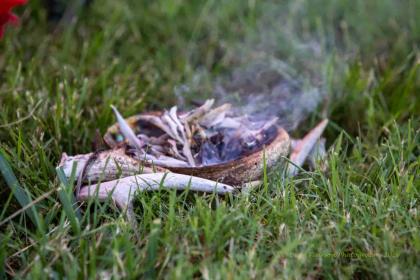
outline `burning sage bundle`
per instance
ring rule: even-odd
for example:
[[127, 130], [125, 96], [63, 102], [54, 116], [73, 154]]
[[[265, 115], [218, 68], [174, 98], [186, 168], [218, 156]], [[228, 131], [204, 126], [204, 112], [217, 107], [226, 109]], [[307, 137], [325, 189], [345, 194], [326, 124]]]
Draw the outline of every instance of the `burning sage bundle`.
[[206, 101], [203, 105], [188, 112], [178, 112], [177, 107], [161, 112], [140, 114], [124, 119], [115, 107], [111, 106], [117, 118], [117, 123], [110, 127], [103, 138], [111, 149], [73, 156], [63, 153], [59, 166], [68, 178], [74, 174], [78, 179], [75, 194], [79, 201], [86, 200], [97, 194], [100, 200], [106, 200], [110, 195], [121, 208], [129, 210], [132, 206], [133, 193], [137, 191], [155, 190], [162, 187], [180, 190], [187, 189], [204, 192], [214, 192], [220, 194], [232, 193], [237, 187], [246, 189], [251, 185], [258, 185], [265, 168], [271, 168], [282, 158], [290, 154], [290, 163], [285, 170], [290, 177], [296, 175], [305, 161], [315, 162], [316, 158], [325, 153], [325, 148], [319, 140], [329, 120], [323, 120], [301, 139], [291, 139], [286, 131], [278, 125], [278, 118], [260, 119], [253, 116], [236, 114], [229, 103], [214, 108], [214, 99]]
[[170, 109], [158, 114], [139, 115], [132, 119], [125, 120], [114, 106], [112, 107], [118, 121], [118, 127], [113, 127], [110, 133], [106, 134], [105, 140], [111, 147], [124, 143], [128, 145], [127, 152], [133, 158], [165, 167], [198, 167], [215, 165], [232, 161], [251, 154], [273, 141], [277, 134], [277, 117], [266, 120], [260, 120], [247, 115], [237, 116], [229, 103], [214, 108], [214, 99], [209, 99], [203, 105], [188, 112], [178, 112], [176, 105]]

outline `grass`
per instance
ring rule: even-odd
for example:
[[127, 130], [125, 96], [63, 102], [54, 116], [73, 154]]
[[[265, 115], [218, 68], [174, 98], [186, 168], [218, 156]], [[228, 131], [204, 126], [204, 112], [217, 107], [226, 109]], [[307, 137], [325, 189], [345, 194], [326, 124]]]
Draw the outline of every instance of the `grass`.
[[[420, 4], [417, 0], [328, 1], [320, 0], [285, 1], [276, 5], [268, 1], [152, 1], [98, 1], [60, 32], [54, 34], [46, 21], [41, 2], [35, 0], [17, 12], [22, 15], [22, 28], [9, 28], [0, 46], [0, 151], [19, 181], [14, 181], [12, 172], [0, 181], [0, 277], [36, 278], [101, 278], [105, 277], [152, 278], [357, 278], [416, 279], [420, 274], [420, 203], [420, 144], [419, 59], [420, 25], [417, 14]], [[288, 64], [303, 79], [320, 81], [319, 87], [329, 98], [328, 116], [332, 122], [327, 130], [329, 172], [306, 172], [293, 179], [283, 179], [281, 169], [267, 170], [265, 186], [246, 195], [224, 198], [207, 195], [162, 191], [138, 195], [135, 206], [139, 226], [133, 229], [111, 203], [92, 203], [81, 208], [80, 216], [72, 208], [68, 193], [74, 181], [58, 180], [55, 167], [63, 151], [72, 154], [90, 152], [96, 129], [103, 133], [114, 120], [109, 104], [114, 104], [127, 116], [140, 111], [162, 108], [177, 102], [175, 92], [182, 83], [190, 86], [189, 97], [209, 95], [212, 82], [262, 55], [266, 59], [278, 59]], [[302, 130], [313, 125], [319, 117], [315, 114], [303, 125]], [[8, 179], [18, 192], [18, 200], [7, 186]], [[1, 161], [2, 173], [9, 170], [5, 164]], [[315, 45], [317, 56], [307, 49]]]

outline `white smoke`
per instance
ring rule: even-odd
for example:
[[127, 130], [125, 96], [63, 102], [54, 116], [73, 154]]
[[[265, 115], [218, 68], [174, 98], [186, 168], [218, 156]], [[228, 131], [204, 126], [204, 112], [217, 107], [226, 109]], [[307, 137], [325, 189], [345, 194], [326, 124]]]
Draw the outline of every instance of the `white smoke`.
[[216, 98], [218, 104], [227, 102], [232, 103], [239, 114], [251, 114], [260, 119], [278, 116], [281, 125], [289, 131], [296, 129], [299, 124], [317, 109], [326, 96], [323, 68], [328, 58], [327, 54], [316, 39], [307, 35], [303, 36], [290, 17], [294, 16], [288, 12], [299, 10], [299, 0], [287, 6], [283, 5], [269, 4], [262, 8], [263, 12], [255, 30], [231, 48], [230, 55], [234, 54], [235, 65], [233, 65], [230, 73], [217, 77], [213, 77], [204, 69], [198, 69], [190, 82], [177, 88], [175, 93], [181, 105], [185, 105], [185, 97], [194, 92], [200, 92], [202, 85], [211, 81], [211, 96]]

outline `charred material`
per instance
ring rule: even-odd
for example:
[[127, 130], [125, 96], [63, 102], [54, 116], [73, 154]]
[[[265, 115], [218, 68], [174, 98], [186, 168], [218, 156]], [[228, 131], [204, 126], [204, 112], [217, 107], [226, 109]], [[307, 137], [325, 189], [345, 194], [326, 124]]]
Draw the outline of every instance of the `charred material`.
[[197, 167], [210, 166], [229, 162], [252, 154], [260, 150], [266, 145], [270, 144], [276, 137], [278, 132], [277, 118], [262, 121], [256, 120], [249, 116], [236, 116], [231, 109], [231, 104], [225, 104], [212, 109], [215, 100], [207, 100], [203, 105], [191, 111], [184, 113], [177, 113], [177, 107], [173, 107], [168, 111], [158, 114], [144, 114], [125, 120], [113, 106], [119, 124], [111, 128], [105, 137], [105, 141], [111, 146], [124, 144], [128, 146], [127, 151], [133, 158], [165, 167]]

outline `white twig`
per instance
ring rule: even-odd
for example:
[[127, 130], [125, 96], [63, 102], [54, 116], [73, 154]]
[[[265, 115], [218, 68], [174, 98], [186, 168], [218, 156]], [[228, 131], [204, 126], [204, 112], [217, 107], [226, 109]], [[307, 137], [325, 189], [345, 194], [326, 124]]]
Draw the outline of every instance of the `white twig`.
[[171, 118], [168, 113], [169, 112], [165, 112], [162, 116], [161, 118], [167, 125], [170, 129], [172, 133], [173, 136], [174, 134], [174, 139], [181, 143], [183, 142], [183, 140], [179, 134], [177, 125]]
[[185, 128], [184, 126], [178, 118], [177, 113], [177, 107], [175, 106], [171, 108], [170, 112], [165, 112], [162, 118], [165, 122], [169, 125], [176, 136], [176, 140], [182, 144], [183, 146], [183, 150], [182, 150], [184, 155], [187, 159], [190, 166], [195, 167], [195, 162], [193, 157], [192, 154], [190, 146], [189, 139], [187, 139]]
[[167, 141], [169, 144], [170, 145], [169, 152], [170, 153], [177, 158], [184, 161], [186, 160], [185, 156], [181, 155], [178, 150], [176, 142], [172, 139], [168, 139], [168, 141]]
[[110, 194], [112, 198], [119, 207], [123, 209], [130, 207], [134, 196], [137, 191], [153, 191], [161, 188], [181, 190], [187, 190], [210, 193], [214, 192], [220, 194], [232, 193], [235, 189], [231, 186], [213, 181], [192, 176], [174, 173], [154, 173], [152, 174], [147, 174], [137, 175], [93, 185], [82, 187], [77, 198], [80, 201], [84, 201], [97, 195], [99, 201], [105, 201]]
[[209, 99], [201, 106], [191, 111], [185, 115], [181, 116], [181, 120], [185, 120], [186, 122], [190, 122], [201, 117], [208, 112], [213, 105], [215, 100], [213, 99]]
[[[86, 172], [84, 180], [87, 182], [91, 181], [95, 182], [99, 180], [113, 180], [121, 176], [128, 176], [140, 173], [150, 173], [154, 172], [152, 168], [143, 166], [142, 163], [126, 155], [123, 149], [114, 149], [98, 153], [97, 158], [90, 166]], [[67, 178], [71, 176], [72, 169], [74, 164], [77, 163], [77, 167], [75, 175], [77, 179], [81, 175], [83, 168], [94, 153], [75, 155], [77, 156], [68, 156], [67, 154], [63, 153], [58, 167], [62, 167]]]
[[139, 119], [150, 123], [164, 131], [167, 134], [172, 138], [175, 139], [176, 137], [172, 132], [172, 131], [159, 117], [155, 116], [148, 115], [146, 116], [141, 116]]
[[189, 165], [187, 162], [163, 155], [156, 157], [153, 155], [144, 152], [144, 151], [140, 151], [137, 153], [135, 153], [135, 158], [141, 161], [145, 161], [149, 163], [149, 164], [167, 167], [189, 167]]
[[205, 127], [210, 127], [215, 126], [221, 124], [224, 120], [227, 113], [231, 108], [231, 104], [227, 103], [211, 110], [203, 116], [201, 120], [200, 119], [199, 124]]
[[264, 123], [262, 127], [259, 129], [258, 130], [259, 133], [263, 133], [262, 132], [268, 129], [274, 125], [278, 122], [278, 117], [273, 117], [273, 118]]
[[131, 145], [140, 150], [144, 145], [144, 143], [137, 138], [135, 134], [131, 128], [124, 119], [116, 108], [115, 106], [111, 105], [112, 110], [113, 110], [118, 122], [120, 129], [121, 132]]

